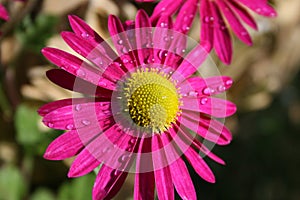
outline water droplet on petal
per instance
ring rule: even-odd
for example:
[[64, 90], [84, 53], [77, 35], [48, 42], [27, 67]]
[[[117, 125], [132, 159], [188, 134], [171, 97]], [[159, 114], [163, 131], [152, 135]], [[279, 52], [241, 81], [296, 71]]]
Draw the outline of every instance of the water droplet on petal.
[[86, 126], [90, 125], [92, 123], [88, 120], [82, 120], [81, 123]]
[[169, 25], [167, 23], [161, 22], [160, 26], [163, 28], [167, 27]]
[[204, 93], [202, 94], [209, 95], [211, 94], [211, 89], [209, 87], [205, 87], [207, 88], [204, 88], [202, 92]]
[[208, 99], [205, 97], [204, 97], [200, 99], [200, 103], [203, 105], [205, 105], [207, 103]]
[[86, 72], [83, 70], [82, 69], [78, 69], [76, 73], [77, 75], [77, 76], [81, 77], [85, 77], [86, 76]]
[[160, 60], [162, 60], [166, 58], [168, 54], [167, 51], [163, 50], [161, 50], [158, 52], [158, 56]]
[[241, 34], [243, 36], [247, 36], [249, 34], [245, 31], [242, 31]]
[[81, 104], [77, 104], [75, 107], [75, 108], [76, 111], [80, 111], [82, 109], [82, 105]]
[[219, 92], [224, 92], [226, 89], [227, 88], [223, 85], [221, 85], [217, 88]]
[[88, 39], [90, 35], [87, 33], [85, 32], [80, 35], [85, 39]]
[[121, 50], [121, 52], [125, 54], [129, 52], [129, 50], [125, 47], [124, 46]]
[[214, 17], [210, 16], [205, 16], [204, 18], [204, 22], [207, 23], [212, 23], [214, 21]]
[[74, 127], [74, 125], [72, 124], [68, 124], [66, 127], [67, 130], [72, 130]]
[[232, 80], [228, 80], [224, 83], [228, 86], [230, 86], [234, 83], [233, 82]]
[[198, 92], [192, 91], [191, 90], [188, 94], [189, 96], [196, 97], [198, 94]]
[[47, 126], [50, 128], [53, 128], [54, 126], [54, 124], [50, 122], [48, 124], [47, 122]]
[[131, 144], [137, 143], [135, 142], [137, 141], [136, 138], [132, 138], [130, 141]]
[[106, 87], [107, 85], [108, 84], [104, 82], [100, 82], [97, 84], [101, 87]]
[[123, 39], [122, 41], [121, 39], [116, 42], [120, 45], [124, 44], [123, 43]]
[[130, 154], [125, 154], [120, 157], [120, 162], [124, 162], [128, 160], [130, 158]]
[[109, 147], [105, 147], [102, 151], [104, 153], [106, 153], [110, 151], [110, 148]]
[[257, 8], [255, 9], [257, 13], [261, 13], [262, 11], [262, 9], [261, 8]]

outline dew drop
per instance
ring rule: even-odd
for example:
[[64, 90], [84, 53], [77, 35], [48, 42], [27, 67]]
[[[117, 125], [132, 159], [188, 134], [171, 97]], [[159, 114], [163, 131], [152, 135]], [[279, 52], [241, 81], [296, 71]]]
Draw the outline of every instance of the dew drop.
[[121, 39], [116, 42], [120, 45], [122, 45], [123, 44], [123, 40]]
[[245, 31], [242, 31], [241, 34], [243, 36], [247, 36], [249, 34]]
[[122, 60], [124, 64], [126, 64], [130, 61], [126, 58], [125, 58]]
[[125, 54], [128, 53], [129, 50], [125, 47], [124, 46], [121, 50], [121, 52]]
[[207, 23], [212, 23], [214, 21], [214, 17], [210, 16], [205, 16], [204, 18], [204, 22]]
[[85, 77], [86, 75], [85, 71], [81, 69], [78, 69], [76, 73], [77, 75], [77, 76], [81, 77]]
[[161, 50], [158, 52], [158, 56], [160, 60], [162, 60], [166, 58], [168, 54], [167, 51], [163, 50]]
[[232, 80], [228, 80], [224, 83], [228, 86], [232, 85], [233, 81]]
[[105, 147], [102, 151], [104, 153], [110, 152], [110, 148], [109, 147]]
[[212, 94], [211, 93], [211, 88], [207, 87], [203, 89], [203, 94], [208, 95]]
[[198, 92], [192, 91], [191, 90], [188, 94], [189, 96], [196, 97], [198, 94]]
[[54, 124], [50, 122], [48, 124], [47, 122], [47, 126], [50, 128], [53, 128], [54, 126]]
[[221, 85], [217, 88], [219, 92], [224, 92], [226, 88], [224, 85]]
[[134, 144], [136, 141], [135, 137], [134, 139], [133, 137], [130, 141], [131, 144]]
[[68, 124], [66, 127], [67, 130], [72, 130], [74, 127], [74, 125], [72, 124]]
[[80, 111], [82, 108], [81, 104], [77, 104], [75, 107], [76, 112], [77, 111]]
[[80, 35], [85, 39], [87, 39], [91, 36], [87, 33], [85, 32]]
[[261, 13], [262, 11], [262, 9], [261, 8], [257, 8], [255, 9], [257, 13]]
[[125, 154], [120, 157], [120, 162], [124, 162], [128, 160], [130, 158], [130, 154]]
[[207, 103], [208, 99], [206, 97], [202, 97], [204, 98], [201, 98], [200, 102], [203, 106], [204, 105]]
[[186, 31], [190, 30], [190, 27], [188, 25], [184, 24], [182, 27], [183, 32], [184, 31]]
[[101, 87], [106, 87], [107, 85], [108, 84], [104, 82], [100, 82], [97, 84]]
[[160, 26], [163, 28], [167, 27], [169, 25], [167, 23], [163, 22], [161, 22]]
[[88, 120], [82, 120], [81, 123], [86, 126], [90, 125], [92, 123]]
[[165, 42], [169, 42], [170, 41], [170, 37], [169, 36], [165, 36], [164, 39]]

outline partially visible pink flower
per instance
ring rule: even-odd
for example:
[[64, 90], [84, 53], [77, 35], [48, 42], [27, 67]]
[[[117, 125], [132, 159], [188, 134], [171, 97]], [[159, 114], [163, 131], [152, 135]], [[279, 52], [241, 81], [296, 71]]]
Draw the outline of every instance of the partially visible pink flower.
[[[1, 4], [0, 5], [0, 19], [7, 21], [9, 20], [9, 14], [6, 8]], [[24, 2], [27, 0], [14, 0], [16, 1], [20, 1]]]
[[0, 19], [2, 19], [6, 21], [9, 20], [9, 15], [5, 7], [1, 4], [0, 5]]
[[[76, 177], [84, 175], [101, 166], [96, 178], [93, 190], [93, 200], [111, 199], [120, 189], [130, 171], [131, 165], [135, 167], [134, 199], [154, 199], [155, 187], [159, 199], [174, 199], [174, 187], [182, 199], [197, 200], [196, 193], [184, 159], [186, 159], [199, 175], [208, 182], [215, 182], [215, 177], [200, 153], [223, 165], [224, 161], [211, 152], [207, 145], [212, 144], [225, 145], [231, 142], [232, 137], [230, 131], [220, 122], [215, 118], [222, 118], [235, 114], [236, 108], [234, 104], [226, 100], [213, 96], [222, 93], [231, 87], [233, 82], [230, 77], [216, 76], [205, 78], [194, 75], [197, 70], [206, 58], [208, 46], [198, 45], [186, 55], [185, 49], [186, 35], [172, 31], [172, 22], [170, 18], [159, 18], [159, 23], [164, 24], [164, 28], [152, 29], [150, 19], [144, 11], [139, 11], [135, 22], [124, 24], [115, 16], [110, 16], [108, 21], [112, 47], [107, 43], [83, 21], [74, 15], [69, 17], [70, 22], [73, 32], [63, 32], [62, 36], [68, 45], [86, 60], [80, 58], [56, 48], [45, 48], [41, 51], [49, 61], [61, 68], [48, 71], [47, 75], [50, 80], [62, 87], [85, 94], [83, 98], [78, 98], [61, 100], [44, 105], [38, 111], [43, 118], [44, 124], [51, 128], [69, 131], [60, 136], [49, 145], [44, 155], [45, 159], [60, 160], [77, 155], [68, 173], [68, 177]], [[197, 136], [201, 136], [203, 140], [198, 140]]]
[[236, 36], [243, 42], [248, 45], [252, 45], [252, 41], [250, 36], [243, 24], [244, 23], [257, 31], [257, 25], [255, 21], [248, 11], [248, 8], [260, 15], [268, 17], [274, 17], [277, 15], [275, 10], [268, 4], [267, 0], [180, 0], [176, 1], [172, 0], [162, 0], [156, 7], [151, 18], [152, 22], [157, 23], [159, 16], [164, 15], [170, 16], [174, 14], [178, 11], [178, 15], [176, 21], [177, 25], [175, 29], [184, 33], [188, 31], [191, 25], [197, 10], [200, 14], [201, 22], [201, 35], [200, 37], [201, 41], [207, 41], [211, 43], [220, 59], [226, 64], [230, 64], [232, 59], [232, 43], [229, 28], [233, 31]]

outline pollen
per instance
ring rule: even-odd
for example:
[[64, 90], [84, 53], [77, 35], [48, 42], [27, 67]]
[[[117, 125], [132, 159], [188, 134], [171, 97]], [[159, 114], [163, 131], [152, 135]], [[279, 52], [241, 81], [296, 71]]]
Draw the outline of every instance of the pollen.
[[132, 73], [126, 81], [124, 89], [127, 105], [127, 109], [131, 118], [136, 125], [143, 127], [150, 128], [153, 133], [159, 133], [163, 132], [169, 128], [176, 120], [180, 113], [180, 95], [178, 94], [175, 82], [170, 79], [167, 74], [163, 72], [159, 72], [153, 69], [145, 69]]

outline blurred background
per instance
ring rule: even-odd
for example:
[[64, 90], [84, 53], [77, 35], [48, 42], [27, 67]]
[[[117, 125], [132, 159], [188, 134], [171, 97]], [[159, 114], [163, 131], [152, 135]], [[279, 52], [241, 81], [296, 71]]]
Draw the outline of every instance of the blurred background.
[[[245, 200], [300, 200], [300, 84], [300, 0], [270, 1], [278, 11], [278, 17], [273, 19], [264, 18], [254, 15], [259, 25], [259, 32], [250, 31], [255, 44], [250, 48], [234, 38], [234, 52], [233, 63], [228, 67], [221, 64], [212, 52], [212, 55], [222, 74], [232, 76], [235, 82], [227, 97], [238, 105], [238, 112], [232, 117], [226, 120], [226, 124], [232, 131], [234, 138], [230, 145], [223, 147], [215, 147], [214, 152], [226, 161], [226, 166], [221, 166], [207, 159], [217, 178], [216, 184], [205, 183], [191, 168], [190, 172], [196, 188], [199, 199], [212, 200], [216, 199]], [[27, 2], [1, 1], [10, 13], [10, 21], [0, 21], [1, 34], [0, 39], [1, 62], [0, 67], [0, 200], [70, 200], [91, 199], [91, 191], [95, 176], [93, 173], [80, 178], [68, 179], [67, 174], [72, 159], [61, 161], [46, 161], [42, 156], [48, 144], [62, 132], [49, 129], [42, 125], [41, 120], [36, 111], [39, 106], [51, 101], [71, 97], [72, 93], [56, 86], [46, 79], [45, 72], [53, 67], [40, 54], [41, 47], [51, 46], [70, 51], [58, 34], [63, 30], [71, 30], [66, 15], [75, 14], [85, 19], [103, 38], [107, 38], [107, 19], [109, 14], [115, 14], [123, 20], [133, 19], [138, 8], [144, 8], [150, 15], [155, 5], [150, 3], [138, 4], [133, 1], [116, 0], [29, 0]], [[133, 191], [133, 176], [129, 176], [126, 183], [115, 199], [132, 199]], [[189, 36], [199, 39], [199, 24], [195, 22]]]

